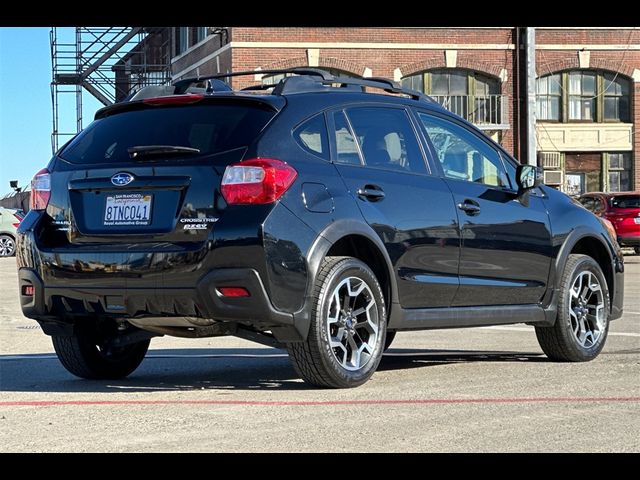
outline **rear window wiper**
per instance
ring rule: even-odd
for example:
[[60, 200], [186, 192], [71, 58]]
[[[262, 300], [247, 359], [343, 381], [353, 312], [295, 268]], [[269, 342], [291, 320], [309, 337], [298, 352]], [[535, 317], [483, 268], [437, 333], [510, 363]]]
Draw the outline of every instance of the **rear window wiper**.
[[145, 157], [151, 157], [189, 154], [191, 155], [200, 153], [200, 149], [182, 146], [164, 145], [144, 145], [140, 146], [135, 146], [127, 149], [129, 156], [133, 159], [141, 159]]

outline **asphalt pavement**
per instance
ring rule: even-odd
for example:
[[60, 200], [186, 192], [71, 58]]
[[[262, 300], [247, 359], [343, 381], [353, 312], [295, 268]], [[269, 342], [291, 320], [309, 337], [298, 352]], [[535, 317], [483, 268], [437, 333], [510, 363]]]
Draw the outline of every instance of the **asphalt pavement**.
[[91, 452], [95, 451], [212, 452], [388, 452], [513, 452], [640, 452], [640, 256], [626, 256], [625, 315], [613, 323], [603, 353], [593, 362], [576, 364], [549, 362], [539, 347], [532, 327], [522, 325], [400, 333], [383, 359], [378, 372], [361, 388], [346, 390], [312, 389], [297, 378], [285, 352], [231, 337], [194, 340], [162, 337], [153, 340], [147, 358], [129, 378], [117, 381], [86, 381], [71, 376], [56, 359], [50, 340], [34, 322], [22, 316], [19, 306], [15, 258], [0, 258], [0, 452]]

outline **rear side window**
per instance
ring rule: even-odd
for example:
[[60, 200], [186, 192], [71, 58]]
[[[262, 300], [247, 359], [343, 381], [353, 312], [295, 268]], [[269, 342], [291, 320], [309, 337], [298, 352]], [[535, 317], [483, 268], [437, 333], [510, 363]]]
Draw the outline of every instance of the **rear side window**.
[[367, 166], [400, 171], [418, 173], [427, 173], [426, 166], [414, 132], [406, 112], [401, 109], [374, 107], [350, 108], [347, 113], [358, 141]]
[[298, 144], [305, 150], [326, 160], [330, 160], [328, 141], [328, 137], [324, 114], [320, 114], [315, 116], [298, 127], [294, 132], [294, 137]]
[[73, 140], [60, 154], [63, 159], [76, 164], [93, 164], [130, 161], [128, 148], [138, 146], [161, 145], [181, 146], [200, 149], [200, 155], [217, 153], [248, 145], [255, 139], [275, 113], [272, 109], [260, 105], [234, 104], [209, 105], [170, 107], [153, 107], [120, 113], [94, 121]]
[[620, 196], [611, 197], [610, 203], [611, 207], [618, 208], [640, 208], [640, 195], [622, 195]]
[[356, 165], [361, 165], [361, 162], [356, 143], [353, 137], [343, 112], [339, 111], [334, 113], [335, 134], [336, 152], [337, 156], [336, 161], [338, 163]]

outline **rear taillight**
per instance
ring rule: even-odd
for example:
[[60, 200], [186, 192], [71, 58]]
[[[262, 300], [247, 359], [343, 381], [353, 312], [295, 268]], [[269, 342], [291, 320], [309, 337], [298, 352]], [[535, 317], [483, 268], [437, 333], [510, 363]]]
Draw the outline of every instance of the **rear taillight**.
[[51, 193], [51, 181], [50, 172], [45, 168], [36, 173], [31, 183], [30, 206], [31, 210], [42, 210], [47, 207]]
[[221, 191], [223, 196], [228, 204], [264, 204], [276, 201], [284, 194], [294, 181], [297, 176], [296, 170], [286, 163], [280, 160], [263, 158], [256, 158], [227, 166], [221, 183]]

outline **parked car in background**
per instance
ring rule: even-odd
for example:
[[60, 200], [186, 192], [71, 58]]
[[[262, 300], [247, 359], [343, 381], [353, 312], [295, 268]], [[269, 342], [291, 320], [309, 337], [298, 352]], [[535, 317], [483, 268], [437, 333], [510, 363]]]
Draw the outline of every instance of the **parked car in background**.
[[15, 255], [16, 237], [17, 228], [20, 224], [24, 216], [22, 211], [0, 207], [0, 257], [7, 257]]
[[640, 192], [625, 192], [611, 193], [594, 192], [581, 195], [579, 200], [583, 206], [595, 214], [608, 220], [612, 223], [616, 231], [618, 243], [623, 247], [630, 247], [634, 248], [636, 254], [640, 255]]

